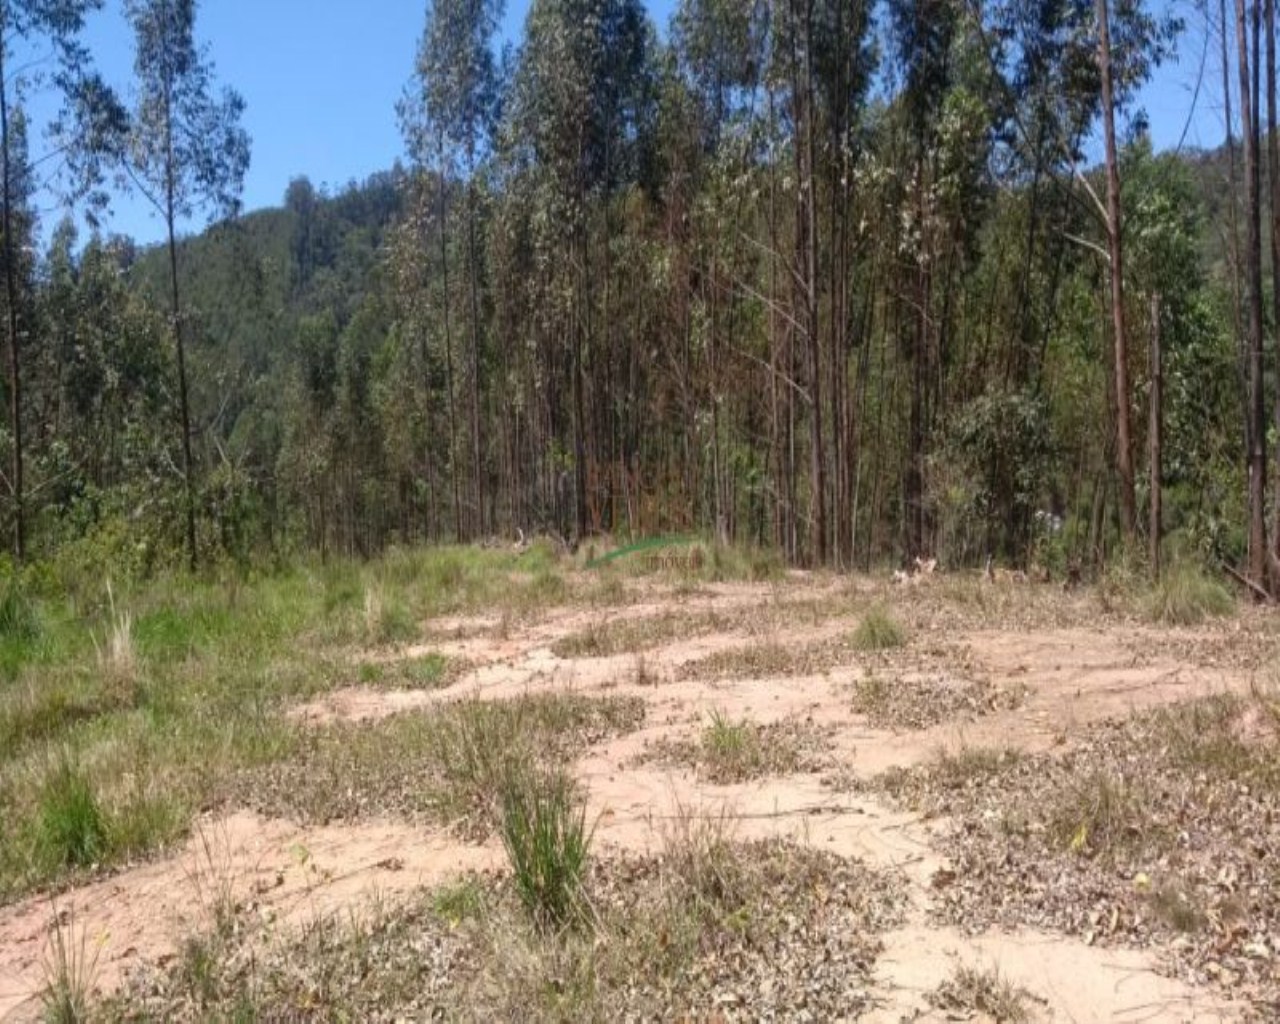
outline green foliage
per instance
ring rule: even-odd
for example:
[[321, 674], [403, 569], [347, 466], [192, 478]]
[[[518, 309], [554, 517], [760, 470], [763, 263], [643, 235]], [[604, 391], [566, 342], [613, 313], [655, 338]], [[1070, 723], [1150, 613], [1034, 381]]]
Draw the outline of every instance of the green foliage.
[[432, 907], [436, 914], [452, 925], [480, 917], [485, 908], [485, 893], [479, 879], [469, 878], [449, 886], [436, 890], [432, 896]]
[[732, 721], [717, 710], [712, 710], [710, 723], [703, 732], [701, 745], [705, 758], [714, 769], [722, 774], [731, 774], [747, 770], [761, 759], [757, 737], [754, 729], [748, 721]]
[[560, 770], [543, 770], [521, 760], [509, 764], [502, 787], [502, 837], [520, 898], [536, 922], [545, 927], [561, 927], [574, 922], [582, 908], [582, 889], [592, 834], [586, 823], [586, 808], [570, 775]]
[[57, 916], [48, 930], [49, 944], [41, 964], [44, 977], [44, 986], [40, 993], [42, 1016], [46, 1024], [87, 1024], [92, 1018], [91, 1003], [98, 970], [99, 949], [84, 931], [76, 929], [74, 911], [67, 910], [65, 918]]
[[96, 863], [109, 851], [106, 822], [91, 783], [77, 759], [68, 750], [63, 750], [54, 763], [41, 791], [38, 842], [41, 855], [49, 861], [69, 867], [86, 867]]
[[424, 688], [433, 688], [441, 685], [447, 680], [450, 664], [448, 657], [438, 653], [430, 653], [414, 659], [406, 664], [403, 669], [406, 679], [414, 686]]
[[3, 586], [3, 591], [0, 595], [0, 642], [29, 642], [38, 638], [42, 630], [38, 610], [16, 577], [11, 576]]
[[904, 646], [907, 639], [904, 629], [883, 605], [875, 605], [866, 612], [853, 635], [853, 645], [858, 651], [869, 652], [884, 651]]
[[[501, 3], [438, 0], [429, 6], [401, 119], [412, 162], [333, 193], [295, 178], [279, 208], [224, 222], [178, 244], [196, 474], [193, 489], [200, 562], [242, 576], [305, 551], [363, 559], [391, 547], [545, 534], [587, 547], [591, 537], [703, 536], [702, 561], [686, 580], [772, 579], [818, 553], [816, 500], [827, 505], [829, 566], [860, 567], [931, 552], [949, 566], [1034, 558], [1059, 570], [1115, 552], [1114, 482], [1108, 421], [1106, 291], [1090, 210], [1050, 184], [1073, 171], [1062, 141], [1086, 137], [1101, 103], [1092, 46], [1092, 9], [946, 8], [921, 21], [910, 8], [817, 0], [808, 19], [766, 3], [689, 0], [676, 9], [665, 46], [638, 0], [537, 0], [509, 64], [501, 67], [493, 44]], [[143, 580], [177, 565], [186, 536], [168, 253], [93, 237], [83, 248], [65, 225], [30, 282], [44, 342], [25, 353], [32, 548], [80, 598], [102, 582]], [[1140, 131], [1122, 153], [1132, 339], [1146, 338], [1151, 297], [1163, 303], [1168, 524], [1204, 558], [1235, 560], [1242, 554], [1241, 403], [1235, 331], [1238, 302], [1214, 224], [1225, 223], [1220, 154], [1157, 155]], [[155, 200], [175, 177], [176, 218], [232, 206], [247, 155], [239, 97], [215, 92], [213, 69], [195, 44], [196, 4], [131, 0], [126, 9], [139, 45], [130, 168]], [[1138, 3], [1113, 10], [1118, 95], [1128, 98], [1169, 50], [1176, 24]], [[528, 603], [563, 598], [552, 544], [540, 542], [511, 568]], [[1137, 339], [1131, 346], [1135, 451], [1141, 451], [1148, 377]], [[816, 279], [785, 287], [781, 257], [812, 242]], [[812, 352], [795, 348], [809, 287], [821, 322]], [[1043, 509], [1070, 526], [1048, 538], [1032, 528]], [[997, 144], [1013, 117], [1027, 130], [1016, 146]], [[444, 587], [475, 599], [464, 570]], [[814, 167], [793, 162], [812, 132]], [[446, 597], [405, 599], [413, 616]], [[182, 126], [174, 153], [162, 144], [168, 124]], [[166, 60], [182, 70], [165, 96]]]
[[[950, 535], [945, 553], [952, 562], [972, 561], [980, 554], [1015, 555], [1025, 550], [1031, 535], [1033, 516], [1052, 468], [1053, 444], [1047, 406], [1040, 396], [1027, 392], [988, 392], [958, 411], [952, 424], [950, 442], [939, 454], [939, 461], [951, 464], [948, 473], [958, 475], [960, 491], [950, 493], [945, 506]], [[991, 543], [998, 537], [998, 548]]]
[[1168, 568], [1153, 588], [1147, 602], [1147, 613], [1154, 621], [1173, 626], [1197, 625], [1209, 618], [1230, 615], [1235, 609], [1235, 600], [1221, 583], [1208, 577], [1199, 566], [1191, 562], [1181, 561]]

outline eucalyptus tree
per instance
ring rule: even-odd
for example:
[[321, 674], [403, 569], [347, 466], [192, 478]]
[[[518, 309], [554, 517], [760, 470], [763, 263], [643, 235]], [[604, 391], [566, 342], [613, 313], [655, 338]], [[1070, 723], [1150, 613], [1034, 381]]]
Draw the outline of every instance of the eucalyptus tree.
[[873, 39], [874, 3], [864, 0], [825, 0], [817, 5], [815, 51], [816, 100], [821, 112], [820, 151], [824, 158], [828, 202], [826, 213], [827, 288], [829, 308], [827, 368], [832, 457], [832, 540], [834, 561], [843, 568], [852, 566], [858, 455], [856, 447], [857, 400], [850, 378], [850, 361], [857, 343], [866, 344], [856, 310], [860, 305], [869, 308], [872, 302], [869, 267], [859, 259], [857, 170], [864, 154], [868, 125], [867, 96], [880, 62]]
[[[1009, 349], [1008, 380], [1031, 388], [1037, 396], [1045, 390], [1045, 352], [1063, 310], [1060, 294], [1079, 255], [1097, 257], [1104, 272], [1110, 345], [1105, 354], [1107, 409], [1114, 432], [1105, 442], [1109, 476], [1118, 481], [1120, 521], [1125, 538], [1133, 540], [1137, 523], [1133, 462], [1133, 364], [1124, 261], [1124, 211], [1117, 137], [1138, 91], [1156, 66], [1172, 54], [1182, 23], [1168, 8], [1159, 13], [1145, 0], [998, 0], [981, 17], [1004, 92], [998, 124], [1003, 153], [1016, 180], [1019, 171], [1031, 177], [1024, 193], [1027, 223], [1022, 264], [1015, 292], [1018, 344]], [[1100, 123], [1105, 151], [1102, 196], [1094, 186], [1094, 176], [1085, 173], [1087, 138]], [[971, 11], [977, 11], [975, 0], [966, 0]]]
[[[29, 202], [33, 190], [27, 121], [21, 109], [36, 89], [52, 91], [61, 101], [61, 108], [51, 125], [49, 151], [35, 158], [41, 162], [57, 157], [59, 167], [68, 173], [63, 179], [68, 198], [90, 196], [98, 206], [105, 201], [95, 187], [102, 181], [103, 157], [120, 124], [120, 107], [113, 94], [91, 68], [90, 54], [80, 39], [87, 15], [101, 8], [103, 0], [0, 0], [0, 227], [4, 270], [5, 328], [8, 351], [8, 392], [12, 453], [9, 487], [13, 497], [13, 555], [19, 562], [25, 557], [25, 496], [22, 406], [21, 347], [31, 332], [23, 317], [30, 300], [23, 268], [31, 266], [27, 251], [33, 222]], [[50, 56], [15, 67], [26, 55], [47, 50]]]
[[[588, 361], [606, 358], [610, 325], [607, 313], [597, 319], [594, 285], [592, 206], [605, 212], [605, 245], [608, 241], [608, 203], [622, 183], [637, 181], [649, 140], [652, 31], [639, 0], [533, 0], [510, 96], [508, 134], [519, 139], [515, 158], [530, 166], [539, 182], [540, 220], [546, 227], [546, 245], [569, 253], [569, 266], [561, 270], [562, 291], [569, 301], [561, 322], [570, 341], [575, 524], [579, 537], [588, 533], [588, 464], [590, 460], [586, 413]], [[606, 306], [609, 294], [609, 268], [606, 248], [602, 277]]]
[[1137, 523], [1128, 369], [1128, 336], [1125, 309], [1121, 187], [1115, 125], [1116, 105], [1112, 71], [1111, 18], [1108, 0], [1096, 0], [1098, 63], [1101, 91], [1101, 116], [1104, 132], [1107, 191], [1106, 210], [1106, 232], [1108, 241], [1116, 419], [1116, 459], [1120, 498], [1121, 525], [1126, 542], [1132, 543], [1136, 535]]
[[123, 163], [129, 180], [162, 217], [166, 228], [171, 316], [177, 360], [188, 562], [193, 570], [197, 566], [196, 505], [190, 402], [181, 299], [177, 232], [180, 225], [203, 211], [218, 217], [236, 212], [250, 158], [250, 138], [241, 124], [245, 103], [239, 94], [228, 88], [216, 92], [213, 66], [206, 49], [196, 43], [197, 0], [126, 0], [126, 13], [135, 36], [136, 105], [130, 121]]
[[[477, 239], [477, 164], [491, 142], [499, 94], [499, 76], [492, 43], [505, 6], [503, 0], [429, 0], [424, 31], [415, 66], [414, 94], [402, 110], [411, 150], [434, 150], [441, 182], [439, 201], [442, 273], [448, 276], [447, 217], [447, 182], [460, 166], [466, 181], [466, 245], [469, 281], [471, 462], [472, 482], [477, 528], [485, 531], [484, 444], [481, 421], [481, 369], [482, 329], [480, 254]], [[444, 317], [448, 323], [450, 301], [446, 285]]]
[[1247, 416], [1249, 424], [1247, 461], [1249, 524], [1249, 571], [1255, 583], [1264, 586], [1268, 569], [1268, 553], [1266, 537], [1266, 466], [1265, 385], [1263, 361], [1264, 325], [1262, 273], [1261, 209], [1260, 40], [1262, 21], [1258, 0], [1235, 0], [1236, 58], [1238, 72], [1245, 173], [1246, 246], [1244, 263], [1247, 341]]
[[42, 342], [26, 368], [35, 429], [28, 442], [34, 466], [46, 465], [41, 505], [69, 513], [84, 495], [106, 496], [117, 507], [131, 508], [148, 499], [148, 482], [163, 463], [163, 441], [153, 426], [171, 412], [165, 382], [172, 371], [165, 321], [144, 296], [130, 287], [116, 243], [105, 241], [95, 232], [81, 248], [73, 222], [67, 218], [55, 229], [44, 262], [37, 296]]
[[24, 402], [23, 343], [31, 335], [36, 217], [34, 204], [35, 183], [28, 147], [28, 121], [22, 110], [8, 112], [0, 89], [0, 132], [3, 136], [3, 180], [2, 187], [4, 286], [4, 305], [8, 362], [9, 439], [11, 447], [9, 488], [13, 498], [12, 519], [12, 553], [16, 562], [22, 562], [26, 553], [26, 447], [24, 427]]
[[903, 77], [897, 102], [905, 136], [898, 156], [908, 167], [900, 202], [905, 234], [900, 246], [905, 271], [895, 299], [901, 310], [901, 345], [909, 361], [911, 379], [908, 424], [908, 450], [903, 482], [904, 544], [908, 557], [926, 555], [931, 533], [926, 490], [926, 467], [942, 342], [939, 321], [932, 309], [939, 263], [935, 183], [944, 105], [954, 83], [953, 49], [960, 31], [961, 9], [956, 0], [899, 0], [890, 7], [894, 55]]
[[[1264, 0], [1263, 32], [1266, 42], [1267, 161], [1269, 170], [1269, 184], [1268, 203], [1272, 289], [1272, 306], [1273, 322], [1276, 327], [1276, 357], [1280, 360], [1280, 234], [1277, 230], [1280, 226], [1280, 113], [1277, 109], [1276, 0]], [[1280, 444], [1278, 444], [1273, 503], [1273, 574], [1280, 568]], [[1276, 427], [1280, 430], [1280, 384], [1274, 395], [1274, 419]], [[1273, 592], [1280, 592], [1280, 577], [1273, 581]]]
[[742, 346], [749, 319], [745, 314], [759, 257], [756, 248], [744, 244], [760, 169], [760, 100], [765, 81], [769, 40], [769, 4], [764, 0], [684, 0], [672, 20], [671, 72], [665, 76], [660, 113], [667, 181], [664, 201], [681, 215], [667, 218], [672, 227], [670, 243], [689, 255], [677, 302], [679, 337], [693, 337], [695, 324], [705, 323], [705, 367], [693, 366], [691, 345], [685, 346], [679, 365], [688, 444], [698, 447], [698, 417], [693, 406], [701, 398], [710, 409], [712, 508], [718, 536], [728, 540], [735, 530], [734, 483], [726, 453], [733, 448], [735, 422], [746, 410], [745, 397], [732, 374], [736, 351]]

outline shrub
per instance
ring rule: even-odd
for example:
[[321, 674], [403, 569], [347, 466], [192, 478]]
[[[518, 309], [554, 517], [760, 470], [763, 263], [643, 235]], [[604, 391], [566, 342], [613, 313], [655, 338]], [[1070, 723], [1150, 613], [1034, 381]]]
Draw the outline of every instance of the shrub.
[[502, 788], [502, 837], [521, 900], [539, 926], [561, 927], [572, 922], [581, 909], [581, 891], [592, 835], [586, 824], [585, 803], [580, 799], [573, 781], [564, 771], [539, 769], [527, 761], [515, 761], [509, 766]]
[[865, 652], [883, 651], [904, 646], [906, 638], [904, 629], [891, 615], [885, 607], [876, 604], [867, 612], [854, 633], [853, 641], [856, 649]]
[[40, 633], [40, 621], [34, 605], [23, 591], [17, 580], [10, 578], [0, 598], [0, 639], [9, 640], [28, 641], [36, 639]]
[[1197, 625], [1208, 618], [1226, 616], [1234, 610], [1235, 603], [1230, 593], [1218, 582], [1208, 577], [1192, 563], [1179, 563], [1168, 570], [1152, 590], [1147, 605], [1148, 616], [1154, 621], [1175, 626]]
[[701, 745], [704, 757], [714, 772], [727, 775], [748, 774], [762, 761], [756, 731], [748, 721], [732, 721], [718, 711], [712, 711], [710, 723], [703, 733]]
[[66, 866], [87, 866], [93, 864], [107, 851], [107, 835], [104, 817], [89, 781], [72, 755], [63, 751], [45, 784], [39, 803], [39, 830], [40, 844], [46, 856], [53, 862]]
[[44, 986], [40, 994], [44, 1020], [53, 1024], [82, 1024], [90, 1019], [90, 996], [96, 979], [99, 948], [90, 948], [85, 932], [76, 928], [73, 912], [67, 911], [65, 917], [56, 914], [49, 930], [49, 943], [42, 956], [41, 966], [44, 977]]
[[1051, 838], [1059, 847], [1084, 856], [1100, 856], [1108, 860], [1120, 853], [1140, 846], [1152, 824], [1143, 809], [1148, 801], [1122, 778], [1095, 770], [1068, 789], [1051, 812], [1049, 826]]
[[386, 644], [403, 642], [413, 638], [417, 631], [412, 615], [402, 603], [387, 600], [381, 587], [375, 585], [366, 588], [364, 602], [364, 623], [366, 640], [373, 644]]

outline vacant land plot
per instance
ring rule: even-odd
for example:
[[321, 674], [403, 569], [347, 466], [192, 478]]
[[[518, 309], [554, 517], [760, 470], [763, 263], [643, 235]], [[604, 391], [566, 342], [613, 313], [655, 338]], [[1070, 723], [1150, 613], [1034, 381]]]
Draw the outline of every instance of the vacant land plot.
[[11, 592], [0, 630], [0, 1019], [264, 1019], [1262, 1021], [1280, 1016], [1280, 677], [1272, 678], [1277, 631], [1270, 612], [1244, 607], [1207, 617], [1134, 588], [1077, 591], [943, 575], [903, 588], [882, 580], [761, 571], [752, 558], [708, 557], [679, 572], [594, 570], [538, 546], [526, 552], [453, 550], [395, 555], [376, 565], [315, 567], [255, 581], [60, 598]]

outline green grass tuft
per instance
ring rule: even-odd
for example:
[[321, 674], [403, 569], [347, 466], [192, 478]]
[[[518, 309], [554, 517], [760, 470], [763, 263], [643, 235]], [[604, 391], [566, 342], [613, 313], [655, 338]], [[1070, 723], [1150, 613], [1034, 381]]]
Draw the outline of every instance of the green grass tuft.
[[712, 710], [710, 723], [703, 732], [701, 745], [703, 756], [713, 771], [723, 774], [733, 774], [749, 771], [761, 758], [756, 731], [747, 720], [732, 721], [717, 710]]
[[906, 631], [883, 605], [875, 605], [865, 615], [854, 633], [853, 642], [855, 649], [864, 652], [872, 652], [883, 651], [903, 647], [906, 642]]
[[1084, 856], [1111, 860], [1120, 854], [1140, 847], [1147, 837], [1152, 825], [1144, 809], [1149, 803], [1133, 785], [1122, 778], [1102, 771], [1094, 771], [1083, 777], [1066, 791], [1049, 816], [1050, 837], [1059, 848]]
[[65, 915], [56, 915], [49, 929], [48, 944], [42, 955], [41, 965], [44, 981], [40, 996], [42, 1019], [49, 1024], [83, 1024], [91, 1019], [90, 1000], [97, 974], [99, 949], [90, 947], [86, 934], [75, 926], [74, 914], [68, 910]]
[[433, 688], [439, 686], [446, 681], [450, 665], [447, 657], [438, 653], [431, 653], [407, 662], [403, 667], [404, 676], [414, 685], [423, 688]]
[[41, 794], [39, 808], [39, 837], [41, 850], [49, 861], [68, 867], [85, 867], [96, 863], [107, 852], [108, 840], [105, 819], [91, 784], [72, 754], [64, 750], [54, 765]]
[[571, 778], [564, 771], [539, 769], [526, 760], [510, 763], [502, 790], [502, 837], [512, 869], [516, 888], [525, 907], [539, 926], [558, 928], [572, 923], [582, 910], [582, 887], [592, 835], [586, 823], [586, 809]]
[[41, 635], [41, 622], [35, 605], [25, 594], [16, 579], [9, 579], [0, 598], [0, 640], [32, 641]]
[[1212, 617], [1229, 616], [1235, 609], [1235, 602], [1231, 595], [1221, 584], [1207, 576], [1195, 564], [1181, 563], [1169, 569], [1153, 589], [1147, 601], [1147, 614], [1152, 620], [1163, 624], [1177, 626], [1197, 625]]
[[471, 877], [434, 891], [431, 901], [432, 908], [437, 915], [453, 927], [463, 922], [480, 918], [484, 912], [486, 898], [483, 883], [479, 878]]

